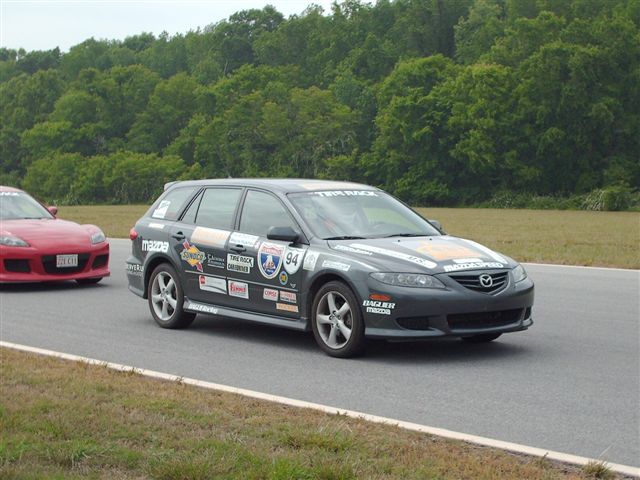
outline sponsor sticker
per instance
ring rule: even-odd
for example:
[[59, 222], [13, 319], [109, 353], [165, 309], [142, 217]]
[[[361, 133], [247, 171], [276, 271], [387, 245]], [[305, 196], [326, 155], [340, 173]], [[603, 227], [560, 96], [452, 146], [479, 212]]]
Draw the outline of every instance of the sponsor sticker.
[[152, 240], [142, 240], [142, 251], [151, 252], [156, 252], [167, 253], [169, 248], [169, 244], [168, 242]]
[[266, 300], [274, 301], [278, 302], [278, 290], [274, 289], [266, 288], [264, 288], [263, 293], [263, 299]]
[[320, 254], [316, 251], [308, 250], [303, 262], [303, 270], [306, 270], [311, 271], [315, 270], [315, 267]]
[[296, 305], [292, 305], [281, 303], [276, 303], [276, 308], [279, 310], [287, 311], [289, 312], [298, 313], [298, 308]]
[[366, 308], [366, 312], [369, 313], [385, 315], [391, 315], [392, 310], [395, 308], [395, 303], [377, 301], [369, 300], [364, 300], [362, 305]]
[[497, 262], [506, 264], [508, 263], [506, 259], [497, 253], [486, 247], [471, 240], [461, 239], [464, 243], [465, 242], [469, 244], [475, 248], [483, 252], [492, 258]]
[[189, 310], [205, 313], [216, 315], [218, 312], [218, 308], [208, 305], [190, 301], [187, 305], [186, 309]]
[[257, 243], [258, 243], [259, 237], [254, 235], [245, 234], [240, 232], [233, 232], [229, 238], [229, 243], [233, 245], [242, 245], [242, 246], [255, 248]]
[[477, 257], [481, 252], [476, 249], [473, 249], [467, 246], [445, 241], [436, 241], [419, 241], [401, 242], [400, 245], [407, 248], [428, 256], [437, 261], [442, 261], [451, 260], [455, 258]]
[[453, 259], [453, 262], [456, 263], [460, 264], [465, 263], [477, 263], [482, 262], [482, 260], [478, 258], [462, 258], [458, 259]]
[[221, 257], [218, 257], [212, 254], [207, 254], [207, 266], [209, 267], [221, 269], [225, 269], [225, 259]]
[[257, 257], [258, 257], [258, 268], [263, 276], [268, 279], [272, 279], [276, 277], [282, 264], [284, 249], [283, 245], [268, 242], [264, 242], [260, 246]]
[[239, 282], [228, 280], [228, 292], [230, 296], [237, 297], [245, 299], [249, 298], [248, 284], [243, 282]]
[[332, 247], [335, 250], [343, 251], [345, 252], [358, 254], [370, 256], [374, 254], [373, 253], [369, 251], [344, 245], [336, 245]]
[[347, 264], [340, 262], [328, 260], [324, 260], [322, 264], [323, 269], [324, 268], [329, 268], [339, 270], [344, 272], [348, 272], [351, 266], [350, 264]]
[[475, 269], [488, 268], [505, 268], [506, 265], [497, 262], [477, 262], [473, 263], [466, 263], [446, 265], [443, 268], [445, 272], [453, 272], [463, 270]]
[[205, 261], [206, 257], [205, 253], [201, 251], [194, 245], [190, 245], [188, 241], [183, 242], [183, 249], [180, 255], [181, 259], [191, 266], [196, 268], [199, 272], [203, 271], [202, 263]]
[[227, 293], [226, 285], [226, 281], [221, 278], [211, 277], [203, 275], [199, 275], [199, 284], [200, 290], [209, 291], [209, 292], [225, 294]]
[[377, 197], [378, 195], [375, 191], [363, 190], [335, 190], [333, 191], [323, 191], [313, 192], [313, 194], [318, 196], [325, 197], [337, 197], [360, 196], [366, 196]]
[[161, 223], [149, 223], [148, 226], [150, 228], [161, 230], [163, 230], [165, 225]]
[[17, 192], [10, 192], [2, 191], [4, 192], [0, 192], [0, 196], [19, 196], [19, 193]]
[[283, 291], [280, 291], [280, 300], [286, 302], [293, 303], [297, 303], [297, 297], [296, 293]]
[[163, 219], [165, 216], [171, 203], [171, 201], [165, 200], [163, 200], [154, 211], [152, 215], [153, 218], [158, 218]]
[[364, 244], [355, 243], [350, 245], [351, 247], [369, 251], [382, 255], [388, 256], [399, 259], [403, 260], [408, 261], [415, 264], [420, 265], [429, 269], [433, 269], [437, 267], [437, 264], [431, 261], [416, 256], [403, 253], [373, 246]]
[[254, 259], [251, 257], [234, 254], [227, 254], [227, 270], [236, 272], [240, 273], [249, 274], [251, 271], [251, 269], [254, 265]]
[[211, 247], [224, 248], [225, 244], [231, 232], [228, 231], [203, 227], [196, 227], [191, 237], [191, 242]]
[[144, 267], [141, 265], [137, 264], [127, 263], [126, 266], [126, 270], [128, 275], [141, 277], [143, 275], [144, 271]]
[[279, 275], [279, 281], [282, 286], [286, 285], [288, 281], [288, 274], [285, 272], [287, 271], [282, 271]]
[[287, 247], [285, 251], [284, 260], [284, 267], [287, 273], [294, 275], [299, 269], [302, 264], [305, 253], [305, 249], [296, 248], [292, 247]]

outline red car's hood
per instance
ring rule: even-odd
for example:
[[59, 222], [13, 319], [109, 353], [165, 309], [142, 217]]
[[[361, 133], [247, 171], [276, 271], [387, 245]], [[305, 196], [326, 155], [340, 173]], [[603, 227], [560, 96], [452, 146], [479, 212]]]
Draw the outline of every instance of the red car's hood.
[[37, 220], [23, 219], [17, 220], [3, 220], [0, 224], [0, 233], [3, 235], [14, 235], [24, 240], [34, 247], [38, 248], [60, 246], [65, 247], [78, 246], [85, 247], [91, 245], [91, 227], [85, 226], [81, 226], [74, 222], [58, 219], [41, 219]]

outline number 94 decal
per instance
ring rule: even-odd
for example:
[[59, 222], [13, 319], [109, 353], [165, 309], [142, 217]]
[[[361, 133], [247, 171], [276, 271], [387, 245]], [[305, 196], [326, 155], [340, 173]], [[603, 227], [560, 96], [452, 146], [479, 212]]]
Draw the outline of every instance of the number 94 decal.
[[304, 249], [289, 247], [287, 247], [285, 252], [284, 259], [284, 267], [287, 273], [291, 275], [295, 274], [299, 269], [302, 264], [304, 256], [306, 250]]

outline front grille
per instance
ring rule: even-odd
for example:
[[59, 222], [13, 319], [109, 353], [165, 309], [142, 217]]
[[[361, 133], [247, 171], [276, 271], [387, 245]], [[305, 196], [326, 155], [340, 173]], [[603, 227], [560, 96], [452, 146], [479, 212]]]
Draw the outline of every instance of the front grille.
[[46, 273], [51, 274], [59, 274], [63, 275], [66, 274], [77, 273], [83, 271], [91, 254], [85, 253], [83, 254], [78, 254], [78, 267], [72, 267], [58, 268], [56, 265], [56, 255], [48, 255], [42, 257], [42, 261], [43, 267]]
[[[508, 281], [508, 272], [489, 273], [461, 274], [449, 275], [450, 277], [464, 287], [471, 290], [483, 293], [494, 294], [506, 288]], [[483, 276], [487, 276], [491, 278], [491, 284], [487, 286], [481, 282]]]
[[396, 319], [397, 324], [403, 328], [411, 330], [427, 330], [430, 328], [429, 321], [429, 317], [402, 317]]
[[94, 269], [101, 268], [105, 266], [108, 262], [108, 258], [109, 258], [108, 254], [104, 254], [106, 255], [101, 255], [97, 256], [94, 260], [91, 268]]
[[28, 260], [24, 259], [4, 259], [4, 266], [5, 270], [9, 272], [22, 273], [30, 273], [31, 269]]
[[524, 309], [514, 309], [510, 310], [457, 314], [447, 315], [447, 321], [451, 330], [462, 329], [466, 329], [489, 328], [505, 326], [517, 322], [523, 318]]

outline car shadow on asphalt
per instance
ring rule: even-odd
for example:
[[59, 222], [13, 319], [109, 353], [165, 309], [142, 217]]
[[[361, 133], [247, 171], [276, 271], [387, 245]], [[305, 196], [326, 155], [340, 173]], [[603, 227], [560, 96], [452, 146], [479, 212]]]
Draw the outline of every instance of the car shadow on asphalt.
[[[526, 335], [526, 332], [517, 332], [504, 335], [493, 342], [482, 344], [471, 344], [456, 338], [447, 338], [405, 342], [389, 342], [381, 340], [369, 340], [364, 354], [348, 361], [363, 362], [380, 362], [400, 364], [433, 363], [441, 362], [458, 363], [503, 361], [519, 356], [532, 354], [530, 349], [520, 341], [515, 342], [517, 336]], [[221, 337], [253, 344], [269, 345], [274, 348], [316, 355], [320, 358], [328, 358], [317, 345], [311, 332], [303, 332], [227, 318], [214, 318], [200, 315], [188, 330], [219, 338]]]
[[0, 284], [0, 292], [5, 293], [26, 293], [49, 292], [73, 290], [81, 290], [97, 288], [104, 288], [108, 286], [103, 283], [82, 285], [73, 280], [67, 281], [58, 281], [52, 282], [32, 283]]

